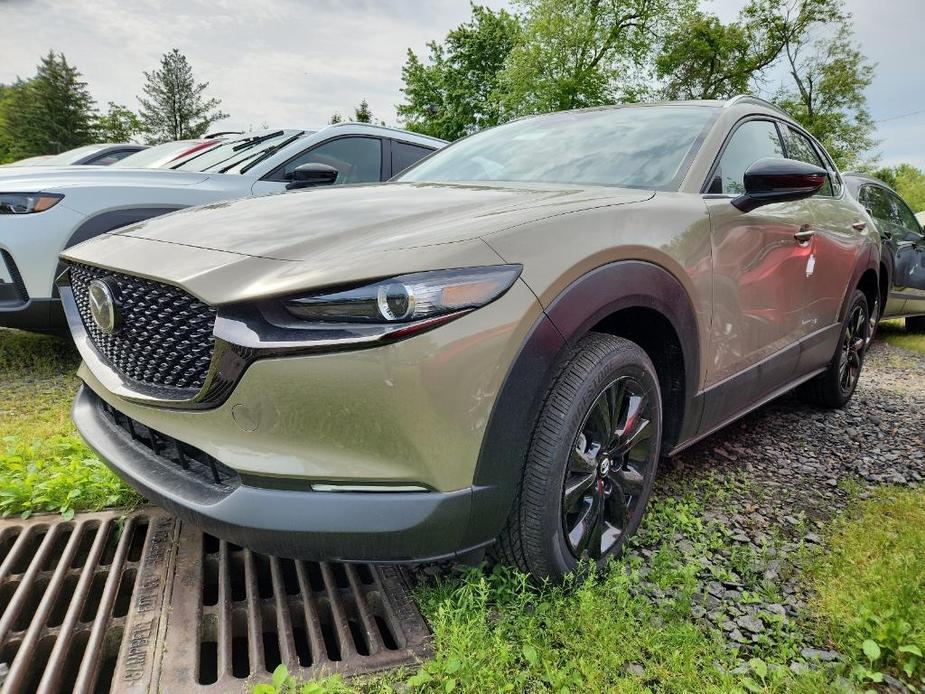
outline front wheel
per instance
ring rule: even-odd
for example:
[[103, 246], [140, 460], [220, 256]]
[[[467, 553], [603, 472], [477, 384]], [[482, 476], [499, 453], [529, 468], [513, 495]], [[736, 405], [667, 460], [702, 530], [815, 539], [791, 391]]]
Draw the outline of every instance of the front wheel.
[[870, 327], [866, 296], [859, 290], [855, 290], [842, 325], [840, 337], [836, 350], [825, 371], [804, 385], [800, 391], [805, 399], [813, 403], [830, 408], [841, 408], [850, 400], [857, 386], [863, 365]]
[[559, 580], [586, 558], [602, 566], [610, 556], [617, 554], [639, 525], [654, 480], [659, 453], [662, 421], [661, 395], [655, 369], [645, 352], [636, 344], [621, 338], [592, 332], [570, 352], [550, 388], [536, 426], [513, 510], [496, 546], [499, 558], [541, 579]]

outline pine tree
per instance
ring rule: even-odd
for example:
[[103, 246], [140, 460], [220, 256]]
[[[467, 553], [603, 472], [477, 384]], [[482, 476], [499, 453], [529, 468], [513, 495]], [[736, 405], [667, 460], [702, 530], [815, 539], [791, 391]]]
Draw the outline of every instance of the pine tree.
[[367, 100], [364, 98], [355, 110], [354, 121], [360, 123], [373, 123], [373, 115], [370, 110]]
[[45, 154], [53, 154], [90, 143], [94, 140], [94, 126], [96, 118], [95, 103], [79, 71], [68, 63], [64, 56], [53, 51], [42, 58], [35, 76], [27, 81], [19, 79], [4, 90], [3, 104], [0, 115], [0, 129], [7, 158], [14, 159]]
[[191, 68], [186, 58], [177, 48], [162, 56], [160, 68], [150, 72], [145, 72], [146, 83], [143, 89], [145, 97], [139, 97], [141, 109], [139, 114], [150, 143], [199, 137], [205, 134], [213, 123], [229, 116], [218, 109], [222, 100], [215, 98], [205, 98], [204, 93], [209, 86], [208, 82], [196, 83]]

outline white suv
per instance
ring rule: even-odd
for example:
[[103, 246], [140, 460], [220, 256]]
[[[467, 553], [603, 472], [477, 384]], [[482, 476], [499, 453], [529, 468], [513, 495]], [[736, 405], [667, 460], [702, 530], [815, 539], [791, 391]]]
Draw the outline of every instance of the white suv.
[[78, 242], [133, 223], [190, 206], [329, 183], [382, 182], [447, 143], [406, 131], [362, 124], [350, 123], [329, 126], [319, 131], [279, 130], [258, 132], [231, 139], [172, 164], [172, 170], [99, 167], [37, 168], [21, 167], [0, 170], [0, 326], [43, 332], [67, 332], [54, 281], [58, 273], [58, 253]]

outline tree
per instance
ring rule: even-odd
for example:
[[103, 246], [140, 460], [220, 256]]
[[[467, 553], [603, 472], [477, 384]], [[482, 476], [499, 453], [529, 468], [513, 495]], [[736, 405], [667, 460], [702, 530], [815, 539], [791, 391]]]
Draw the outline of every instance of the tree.
[[140, 117], [149, 141], [153, 143], [200, 137], [205, 134], [213, 123], [228, 117], [218, 109], [221, 99], [205, 97], [204, 92], [210, 86], [208, 82], [197, 83], [193, 76], [192, 69], [184, 55], [177, 48], [162, 56], [160, 68], [150, 72], [144, 72], [146, 83], [143, 89], [145, 97], [138, 97], [141, 105]]
[[354, 121], [360, 123], [373, 123], [373, 116], [369, 108], [368, 101], [364, 98], [354, 112]]
[[144, 128], [139, 116], [126, 107], [114, 102], [108, 102], [108, 112], [99, 116], [96, 123], [96, 128], [98, 139], [105, 142], [132, 142], [136, 137], [144, 132]]
[[873, 79], [875, 68], [856, 47], [849, 15], [836, 20], [833, 35], [811, 39], [805, 36], [800, 40], [786, 41], [784, 49], [793, 85], [780, 88], [774, 100], [822, 142], [841, 168], [853, 168], [863, 161], [863, 155], [877, 144], [873, 134], [874, 124], [867, 109], [865, 90]]
[[470, 20], [449, 32], [441, 44], [433, 40], [428, 45], [428, 56], [425, 63], [409, 48], [406, 62], [402, 69], [404, 102], [396, 109], [406, 128], [425, 134], [452, 141], [464, 135], [500, 123], [501, 111], [497, 92], [498, 77], [512, 49], [521, 39], [522, 31], [519, 19], [503, 9], [495, 12], [488, 8], [472, 4]]
[[653, 57], [670, 29], [683, 22], [694, 8], [694, 0], [518, 0], [526, 17], [523, 41], [512, 49], [499, 80], [507, 115], [538, 113], [613, 103], [619, 101], [636, 101], [648, 91], [646, 79]]
[[19, 79], [4, 89], [2, 112], [0, 116], [0, 136], [8, 159], [16, 159], [45, 154], [53, 154], [90, 143], [94, 140], [95, 103], [79, 71], [68, 63], [63, 55], [51, 51], [41, 59], [34, 77], [28, 80]]
[[747, 7], [740, 15], [739, 20], [725, 25], [715, 16], [696, 11], [665, 39], [665, 48], [655, 60], [657, 77], [665, 82], [661, 92], [664, 99], [727, 99], [739, 94], [748, 92], [753, 81], [779, 57], [783, 45], [769, 36], [764, 26], [750, 16], [750, 11]]
[[329, 120], [329, 124], [335, 124], [339, 123], [344, 122], [343, 116], [338, 112], [332, 114]]

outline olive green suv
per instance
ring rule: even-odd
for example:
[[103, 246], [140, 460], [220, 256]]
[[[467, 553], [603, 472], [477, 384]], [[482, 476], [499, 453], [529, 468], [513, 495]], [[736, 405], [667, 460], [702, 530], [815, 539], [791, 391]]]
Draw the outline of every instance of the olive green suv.
[[394, 562], [447, 558], [491, 545], [495, 554], [538, 577], [559, 578], [585, 557], [603, 562], [639, 525], [660, 456], [675, 453], [749, 411], [796, 386], [821, 405], [839, 407], [852, 396], [862, 367], [869, 304], [877, 300], [879, 249], [863, 209], [846, 194], [840, 175], [821, 146], [783, 113], [759, 100], [742, 97], [730, 101], [651, 104], [567, 112], [522, 119], [471, 136], [433, 154], [384, 185], [325, 186], [279, 195], [208, 205], [130, 226], [66, 250], [60, 290], [83, 363], [73, 417], [84, 438], [115, 471], [151, 500], [222, 538], [268, 553], [295, 558]]

